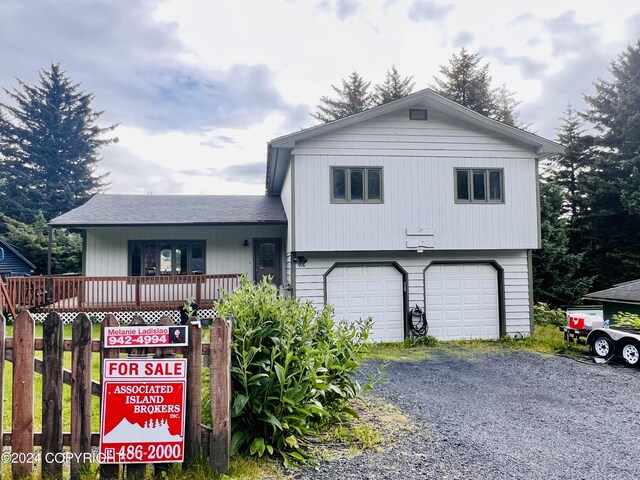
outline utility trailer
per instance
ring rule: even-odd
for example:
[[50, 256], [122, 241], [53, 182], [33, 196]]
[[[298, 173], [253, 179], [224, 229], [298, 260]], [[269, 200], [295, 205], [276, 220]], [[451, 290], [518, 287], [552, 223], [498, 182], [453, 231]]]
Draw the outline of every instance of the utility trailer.
[[565, 341], [569, 343], [574, 342], [588, 346], [592, 355], [599, 358], [608, 359], [616, 355], [622, 358], [627, 365], [640, 367], [640, 330], [623, 328], [608, 328], [608, 322], [602, 321], [601, 310], [595, 309], [567, 309], [568, 324], [559, 328], [564, 334]]

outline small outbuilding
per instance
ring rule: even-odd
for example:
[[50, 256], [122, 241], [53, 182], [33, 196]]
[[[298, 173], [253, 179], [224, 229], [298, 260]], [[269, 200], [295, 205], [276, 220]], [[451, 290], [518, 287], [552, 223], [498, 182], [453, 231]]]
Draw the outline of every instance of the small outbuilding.
[[0, 239], [0, 275], [4, 281], [7, 277], [18, 276], [27, 276], [32, 274], [36, 267], [18, 251], [15, 247], [4, 240]]
[[627, 312], [640, 315], [640, 279], [636, 279], [628, 282], [617, 284], [608, 289], [590, 293], [583, 297], [585, 301], [594, 302], [602, 304], [604, 320], [611, 320], [612, 316], [620, 312]]

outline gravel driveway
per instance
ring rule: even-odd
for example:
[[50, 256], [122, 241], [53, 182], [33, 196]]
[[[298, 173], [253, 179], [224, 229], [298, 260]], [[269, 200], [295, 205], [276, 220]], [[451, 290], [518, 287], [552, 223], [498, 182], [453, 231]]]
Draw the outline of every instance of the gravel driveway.
[[[640, 478], [640, 370], [605, 365], [583, 364], [569, 358], [542, 356], [521, 351], [470, 355], [452, 355], [442, 351], [423, 361], [412, 363], [390, 363], [387, 368], [388, 382], [376, 386], [374, 395], [394, 404], [415, 422], [416, 430], [378, 453], [370, 452], [352, 459], [323, 463], [297, 473], [296, 479], [473, 479], [635, 479]], [[374, 364], [365, 366], [364, 371], [374, 370]]]

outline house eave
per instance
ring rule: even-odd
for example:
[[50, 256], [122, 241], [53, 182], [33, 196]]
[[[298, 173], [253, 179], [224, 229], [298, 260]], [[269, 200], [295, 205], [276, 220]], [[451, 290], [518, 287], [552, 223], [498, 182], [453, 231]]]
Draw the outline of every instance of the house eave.
[[162, 223], [158, 222], [152, 223], [148, 223], [132, 222], [128, 223], [124, 222], [116, 223], [81, 223], [77, 224], [61, 223], [50, 223], [49, 225], [54, 228], [74, 228], [78, 229], [95, 228], [133, 227], [165, 227], [174, 226], [183, 227], [212, 226], [258, 226], [262, 225], [269, 226], [287, 226], [287, 221], [250, 221], [248, 222], [202, 222]]

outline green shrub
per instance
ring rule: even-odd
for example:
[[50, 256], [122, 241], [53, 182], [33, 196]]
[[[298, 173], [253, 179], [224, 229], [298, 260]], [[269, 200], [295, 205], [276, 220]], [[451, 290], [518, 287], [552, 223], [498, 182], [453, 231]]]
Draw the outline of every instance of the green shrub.
[[311, 303], [280, 296], [276, 288], [266, 280], [256, 285], [243, 277], [240, 287], [223, 297], [217, 308], [220, 315], [233, 317], [232, 360], [232, 430], [231, 453], [244, 452], [259, 456], [276, 453], [282, 456], [287, 465], [291, 458], [305, 460], [304, 443], [306, 437], [318, 434], [322, 426], [355, 414], [346, 404], [363, 389], [354, 376], [360, 362], [371, 348], [366, 342], [372, 324], [371, 320], [349, 323], [333, 321], [331, 306], [317, 312]]
[[566, 325], [567, 321], [565, 312], [560, 309], [552, 309], [548, 304], [540, 302], [534, 305], [534, 323], [538, 325], [548, 325], [559, 326]]
[[625, 328], [640, 329], [640, 315], [634, 314], [627, 312], [620, 312], [613, 315], [611, 325], [613, 327], [620, 327]]

